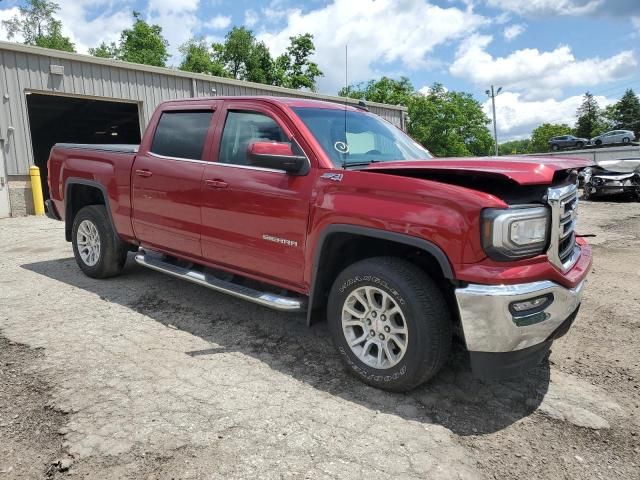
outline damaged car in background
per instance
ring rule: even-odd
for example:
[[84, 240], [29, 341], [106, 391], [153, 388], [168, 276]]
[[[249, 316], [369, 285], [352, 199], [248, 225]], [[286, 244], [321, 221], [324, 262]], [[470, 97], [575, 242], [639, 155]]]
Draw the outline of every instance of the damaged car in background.
[[612, 195], [625, 195], [633, 197], [635, 200], [640, 201], [640, 157], [600, 161], [594, 166], [585, 168], [581, 173], [583, 188], [583, 199], [587, 200], [593, 197]]

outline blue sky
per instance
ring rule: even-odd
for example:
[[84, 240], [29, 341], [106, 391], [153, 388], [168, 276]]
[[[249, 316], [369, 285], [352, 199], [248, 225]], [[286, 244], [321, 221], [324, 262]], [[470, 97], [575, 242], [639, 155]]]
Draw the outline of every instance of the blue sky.
[[[318, 83], [320, 93], [335, 94], [344, 82], [344, 44], [349, 46], [349, 76], [352, 83], [382, 76], [409, 76], [417, 89], [424, 89], [434, 82], [441, 82], [449, 89], [470, 92], [490, 110], [484, 91], [491, 83], [504, 88], [497, 100], [498, 124], [500, 140], [524, 137], [543, 121], [572, 123], [581, 96], [587, 89], [595, 94], [602, 105], [614, 102], [629, 86], [640, 91], [640, 0], [310, 0], [304, 1], [282, 0], [259, 1], [243, 0], [57, 0], [61, 7], [59, 17], [80, 52], [105, 40], [117, 40], [120, 31], [131, 23], [130, 10], [137, 9], [150, 21], [160, 24], [171, 45], [172, 63], [179, 64], [178, 46], [190, 37], [203, 36], [211, 41], [220, 40], [233, 25], [247, 25], [277, 55], [287, 46], [289, 36], [306, 32], [314, 33], [317, 52], [315, 58], [325, 75]], [[0, 4], [0, 19], [8, 18], [15, 13], [19, 0], [3, 0]]]

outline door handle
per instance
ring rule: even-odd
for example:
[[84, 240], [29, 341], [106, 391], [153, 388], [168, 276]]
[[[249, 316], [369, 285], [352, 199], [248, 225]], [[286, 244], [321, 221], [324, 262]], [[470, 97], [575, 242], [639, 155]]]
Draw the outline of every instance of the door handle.
[[205, 180], [205, 183], [207, 187], [215, 189], [223, 189], [228, 187], [228, 185], [225, 181], [221, 180]]
[[136, 175], [137, 175], [141, 177], [150, 177], [154, 174], [152, 172], [146, 169], [138, 169], [135, 171]]

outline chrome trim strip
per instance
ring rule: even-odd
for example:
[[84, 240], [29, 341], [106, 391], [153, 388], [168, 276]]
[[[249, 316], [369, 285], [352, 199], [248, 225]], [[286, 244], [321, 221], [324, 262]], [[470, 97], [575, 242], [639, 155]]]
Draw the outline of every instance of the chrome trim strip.
[[[551, 281], [536, 281], [538, 282], [510, 285], [489, 285], [471, 284], [466, 287], [456, 289], [455, 293], [465, 340], [469, 351], [490, 352], [506, 352], [520, 350], [544, 342], [575, 310], [581, 302], [585, 280], [571, 290]], [[511, 303], [535, 298], [549, 293], [553, 294], [554, 300], [543, 310], [546, 318], [542, 321], [531, 325], [517, 326], [508, 307]]]
[[[562, 187], [548, 189], [547, 200], [551, 208], [551, 216], [550, 241], [547, 256], [550, 262], [564, 273], [570, 269], [575, 264], [579, 257], [580, 250], [575, 243], [575, 237], [572, 245], [567, 246], [563, 252], [559, 251], [561, 242], [574, 233], [577, 222], [577, 209], [578, 205], [577, 190], [577, 185], [573, 184], [569, 184]], [[568, 260], [563, 262], [562, 257], [573, 247], [573, 252]], [[568, 205], [571, 205], [571, 211], [564, 211]], [[565, 226], [571, 222], [571, 227], [567, 229]]]
[[204, 273], [188, 269], [155, 259], [143, 254], [136, 254], [135, 261], [139, 264], [151, 269], [174, 276], [205, 287], [220, 292], [280, 311], [297, 312], [305, 311], [307, 303], [306, 299], [301, 297], [297, 298], [280, 296], [272, 293], [258, 291], [251, 288], [229, 282]]
[[148, 151], [147, 154], [152, 157], [161, 159], [181, 161], [192, 163], [205, 164], [213, 164], [218, 162], [212, 162], [201, 160], [194, 159], [190, 159], [178, 157], [167, 156]]
[[210, 162], [210, 163], [221, 166], [251, 170], [261, 171], [265, 172], [286, 174], [287, 172], [285, 170], [277, 169], [273, 169], [269, 168], [252, 166], [220, 162]]

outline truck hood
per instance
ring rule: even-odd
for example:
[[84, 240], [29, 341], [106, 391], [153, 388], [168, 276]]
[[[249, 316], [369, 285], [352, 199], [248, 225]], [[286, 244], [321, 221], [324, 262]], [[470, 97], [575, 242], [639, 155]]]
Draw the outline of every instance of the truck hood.
[[597, 164], [599, 167], [610, 172], [625, 173], [633, 173], [635, 172], [640, 173], [640, 158], [627, 158], [629, 159], [606, 160], [598, 161]]
[[554, 157], [503, 157], [490, 157], [438, 158], [423, 160], [372, 163], [364, 171], [376, 171], [382, 173], [406, 174], [411, 175], [420, 172], [438, 174], [453, 174], [457, 176], [485, 176], [511, 180], [521, 185], [547, 185], [553, 182], [554, 174], [559, 171], [579, 169], [595, 164], [591, 161], [581, 159]]

